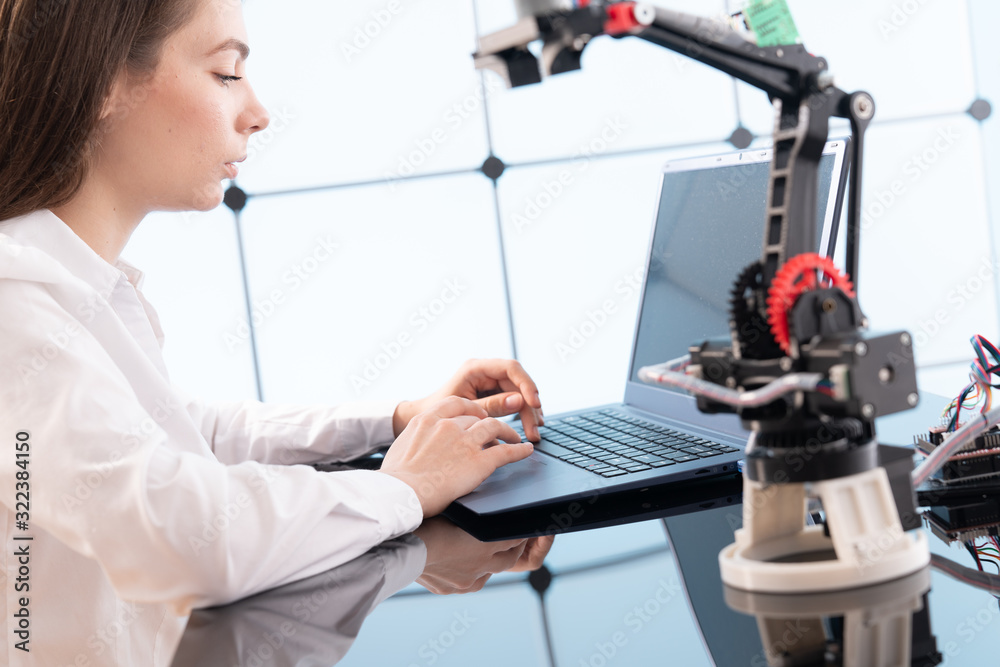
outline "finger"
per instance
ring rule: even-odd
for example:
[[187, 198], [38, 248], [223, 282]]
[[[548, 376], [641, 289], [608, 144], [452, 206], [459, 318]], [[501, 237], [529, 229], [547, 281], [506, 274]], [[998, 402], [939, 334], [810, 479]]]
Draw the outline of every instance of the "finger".
[[476, 423], [471, 425], [467, 430], [468, 435], [472, 440], [473, 444], [480, 446], [484, 446], [496, 440], [500, 440], [510, 443], [521, 443], [521, 436], [509, 425], [492, 418], [488, 418], [480, 420]]
[[473, 372], [478, 372], [500, 384], [501, 389], [508, 391], [515, 389], [521, 394], [529, 405], [536, 408], [541, 408], [541, 403], [537, 386], [518, 361], [513, 360], [499, 359], [492, 359], [488, 360], [481, 360], [472, 368]]
[[522, 410], [525, 404], [523, 399], [519, 393], [515, 392], [505, 392], [478, 399], [474, 401], [484, 408], [490, 417], [498, 417], [510, 415]]
[[503, 572], [508, 570], [515, 566], [522, 557], [525, 551], [527, 540], [522, 540], [520, 543], [504, 551], [495, 553], [488, 566], [490, 572], [495, 573]]
[[489, 416], [484, 408], [475, 401], [455, 396], [450, 396], [435, 403], [426, 411], [442, 418], [452, 418], [466, 415], [480, 418], [484, 418]]
[[521, 560], [518, 564], [515, 569], [532, 571], [540, 568], [554, 543], [555, 535], [550, 535], [537, 538], [533, 538], [525, 550]]
[[520, 416], [524, 432], [527, 439], [533, 442], [540, 442], [540, 434], [538, 428], [541, 424], [536, 409], [526, 405], [520, 412]]
[[530, 442], [512, 444], [502, 443], [497, 445], [483, 450], [483, 455], [486, 461], [493, 470], [503, 466], [526, 458], [532, 454], [534, 448]]

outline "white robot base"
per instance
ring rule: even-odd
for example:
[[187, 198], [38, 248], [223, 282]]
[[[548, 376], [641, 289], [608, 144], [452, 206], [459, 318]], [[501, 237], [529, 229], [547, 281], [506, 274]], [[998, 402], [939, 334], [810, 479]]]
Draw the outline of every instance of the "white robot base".
[[[725, 584], [745, 591], [787, 593], [824, 592], [876, 584], [912, 574], [929, 563], [930, 555], [925, 533], [904, 533], [885, 469], [874, 468], [864, 472], [836, 479], [805, 483], [765, 484], [744, 478], [743, 528], [735, 532], [736, 541], [719, 554], [721, 576]], [[825, 536], [823, 526], [806, 526], [806, 500], [811, 497], [821, 501], [831, 537]]]

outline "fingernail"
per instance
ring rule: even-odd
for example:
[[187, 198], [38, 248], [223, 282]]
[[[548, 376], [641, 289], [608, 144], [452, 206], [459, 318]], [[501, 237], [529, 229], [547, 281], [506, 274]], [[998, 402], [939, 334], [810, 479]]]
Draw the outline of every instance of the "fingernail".
[[512, 410], [517, 409], [520, 405], [520, 397], [515, 394], [507, 397], [504, 402], [505, 407]]

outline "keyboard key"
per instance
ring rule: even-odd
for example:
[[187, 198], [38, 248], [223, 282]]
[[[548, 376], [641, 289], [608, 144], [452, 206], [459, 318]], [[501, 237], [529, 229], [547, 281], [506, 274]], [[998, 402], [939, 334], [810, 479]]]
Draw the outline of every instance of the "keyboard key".
[[609, 470], [609, 471], [598, 473], [607, 478], [615, 477], [628, 474], [628, 471], [618, 469]]
[[634, 463], [630, 465], [623, 466], [623, 468], [629, 472], [635, 472], [652, 469], [647, 465], [638, 463]]
[[639, 456], [633, 457], [634, 460], [644, 462], [642, 463], [650, 464], [664, 460], [663, 458], [649, 454], [644, 454]]

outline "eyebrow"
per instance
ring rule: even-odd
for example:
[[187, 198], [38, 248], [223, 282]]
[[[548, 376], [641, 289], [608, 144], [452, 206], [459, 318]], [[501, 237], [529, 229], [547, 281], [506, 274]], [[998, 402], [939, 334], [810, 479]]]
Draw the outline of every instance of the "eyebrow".
[[226, 50], [236, 50], [240, 55], [241, 60], [246, 60], [250, 53], [250, 47], [245, 43], [235, 38], [230, 38], [213, 49], [208, 55], [213, 55]]

